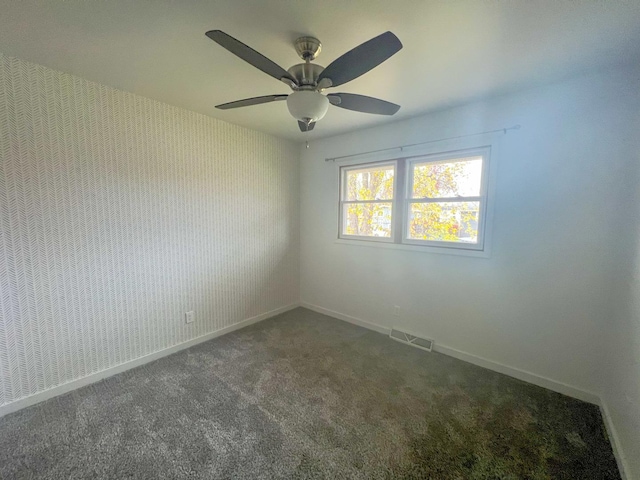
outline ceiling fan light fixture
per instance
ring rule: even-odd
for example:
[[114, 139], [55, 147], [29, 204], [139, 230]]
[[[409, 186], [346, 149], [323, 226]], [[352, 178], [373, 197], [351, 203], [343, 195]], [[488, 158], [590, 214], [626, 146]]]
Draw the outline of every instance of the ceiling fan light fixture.
[[383, 115], [394, 115], [401, 106], [380, 99], [349, 93], [332, 93], [326, 96], [321, 93], [324, 89], [341, 85], [357, 78], [373, 69], [402, 49], [402, 43], [392, 32], [388, 31], [363, 43], [334, 60], [326, 68], [311, 62], [321, 51], [321, 43], [317, 38], [308, 36], [298, 38], [295, 43], [296, 51], [305, 62], [294, 65], [286, 70], [252, 48], [220, 30], [209, 30], [205, 35], [233, 54], [275, 79], [285, 83], [294, 91], [288, 96], [284, 94], [266, 95], [244, 99], [217, 105], [215, 107], [224, 110], [286, 100], [289, 112], [296, 119], [301, 132], [308, 132], [314, 129], [315, 123], [324, 117], [330, 104], [343, 109], [359, 112]]
[[327, 97], [319, 92], [311, 91], [296, 91], [287, 96], [287, 106], [291, 115], [296, 119], [305, 123], [316, 122], [324, 117], [328, 109], [330, 103]]

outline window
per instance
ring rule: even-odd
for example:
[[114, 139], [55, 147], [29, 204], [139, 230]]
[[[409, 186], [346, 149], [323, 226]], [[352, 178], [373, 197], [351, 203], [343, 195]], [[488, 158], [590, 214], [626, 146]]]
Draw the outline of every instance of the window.
[[343, 168], [341, 174], [342, 179], [341, 204], [341, 235], [355, 239], [360, 237], [372, 240], [391, 241], [393, 230], [392, 220], [394, 197], [396, 162]]
[[347, 166], [340, 169], [340, 219], [339, 238], [365, 240], [401, 244], [474, 250], [483, 250], [489, 154], [489, 147], [470, 150], [400, 159], [394, 161]]

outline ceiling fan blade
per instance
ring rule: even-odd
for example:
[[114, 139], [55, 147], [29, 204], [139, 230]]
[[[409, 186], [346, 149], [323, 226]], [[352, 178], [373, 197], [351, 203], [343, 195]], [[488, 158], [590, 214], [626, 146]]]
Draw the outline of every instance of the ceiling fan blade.
[[382, 63], [397, 52], [402, 48], [402, 44], [398, 38], [392, 33], [388, 31], [356, 47], [335, 60], [326, 67], [319, 76], [318, 80], [319, 84], [325, 78], [325, 85], [329, 79], [330, 86], [338, 86], [350, 81], [362, 75]]
[[361, 95], [346, 93], [332, 93], [327, 95], [330, 103], [341, 108], [367, 113], [383, 115], [393, 115], [400, 109], [399, 105], [375, 98]]
[[298, 126], [299, 124], [300, 131], [305, 132], [313, 130], [315, 126], [315, 122], [311, 122], [308, 126], [305, 122], [299, 121], [298, 122]]
[[245, 44], [225, 33], [219, 30], [212, 30], [205, 33], [209, 38], [240, 58], [257, 68], [278, 80], [286, 79], [287, 83], [292, 82], [297, 85], [296, 80], [284, 69], [266, 57]]
[[266, 96], [254, 97], [231, 102], [223, 104], [217, 105], [216, 108], [225, 110], [230, 109], [243, 107], [267, 103], [275, 101], [284, 100], [289, 96], [287, 95], [268, 95]]

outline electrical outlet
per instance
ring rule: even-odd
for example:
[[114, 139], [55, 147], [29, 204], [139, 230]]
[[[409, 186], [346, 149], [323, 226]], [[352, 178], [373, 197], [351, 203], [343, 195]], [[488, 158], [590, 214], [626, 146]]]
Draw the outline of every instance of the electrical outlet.
[[393, 315], [396, 316], [400, 316], [400, 306], [396, 305], [394, 307]]
[[188, 323], [193, 323], [195, 319], [195, 315], [194, 311], [190, 311], [185, 313], [185, 323], [190, 324]]

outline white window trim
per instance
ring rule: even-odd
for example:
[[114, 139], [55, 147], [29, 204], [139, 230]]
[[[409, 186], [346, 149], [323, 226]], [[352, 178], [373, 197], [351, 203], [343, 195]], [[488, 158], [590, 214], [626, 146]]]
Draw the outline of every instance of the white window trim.
[[[404, 175], [405, 186], [404, 191], [405, 197], [402, 202], [403, 208], [403, 223], [404, 227], [408, 226], [409, 211], [411, 203], [461, 202], [466, 201], [479, 201], [478, 228], [478, 237], [476, 243], [456, 242], [449, 242], [414, 239], [409, 238], [407, 228], [403, 228], [401, 242], [403, 244], [478, 251], [484, 250], [486, 208], [491, 157], [491, 148], [486, 146], [472, 149], [466, 149], [438, 154], [423, 155], [414, 157], [408, 157], [404, 160], [406, 171]], [[463, 197], [423, 199], [411, 199], [411, 193], [413, 189], [413, 176], [411, 175], [413, 166], [418, 163], [445, 163], [452, 160], [481, 156], [483, 160], [481, 179], [480, 195], [472, 197]]]
[[[397, 201], [398, 169], [398, 159], [390, 161], [384, 161], [356, 164], [339, 168], [340, 176], [339, 180], [338, 221], [338, 238], [344, 240], [351, 241], [356, 240], [372, 242], [389, 243], [395, 243], [396, 230], [395, 219], [395, 213], [398, 207]], [[344, 210], [343, 206], [346, 204], [353, 204], [356, 203], [392, 203], [392, 218], [391, 233], [390, 237], [363, 236], [343, 234], [342, 231], [344, 224], [344, 217], [343, 219]], [[358, 201], [351, 201], [343, 200], [343, 196], [346, 197], [346, 187], [345, 176], [347, 171], [365, 169], [368, 167], [383, 167], [386, 166], [394, 166], [394, 199], [386, 200]]]
[[[338, 201], [338, 216], [335, 223], [337, 231], [334, 242], [337, 244], [391, 249], [418, 252], [484, 258], [490, 258], [491, 254], [493, 227], [493, 210], [495, 202], [497, 169], [497, 165], [501, 148], [501, 139], [496, 135], [489, 134], [472, 138], [450, 140], [424, 146], [407, 148], [404, 156], [391, 152], [378, 153], [344, 161], [334, 163], [338, 180], [336, 187], [334, 191]], [[490, 152], [483, 165], [482, 189], [485, 196], [483, 219], [483, 229], [482, 249], [461, 248], [451, 242], [441, 242], [442, 246], [433, 242], [427, 245], [424, 241], [397, 243], [392, 233], [393, 242], [386, 239], [382, 241], [368, 237], [340, 236], [342, 220], [341, 216], [342, 206], [340, 202], [342, 183], [341, 171], [351, 167], [358, 168], [369, 165], [381, 164], [401, 160], [397, 165], [404, 165], [411, 158], [452, 154], [454, 158], [461, 158], [460, 153], [487, 149]], [[397, 175], [400, 167], [396, 166], [396, 177], [394, 187], [394, 200], [393, 213], [398, 211], [398, 198], [396, 185], [399, 180], [408, 181], [408, 175]], [[399, 221], [404, 223], [405, 211]], [[395, 215], [394, 227], [399, 216]], [[404, 210], [409, 205], [405, 202]]]

